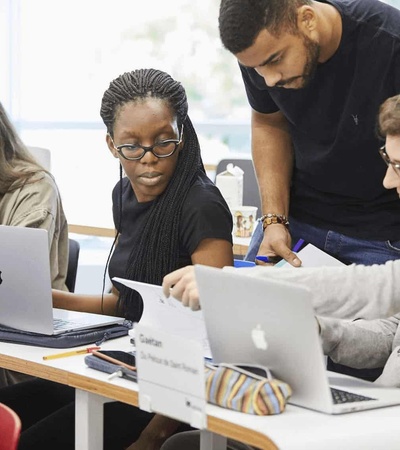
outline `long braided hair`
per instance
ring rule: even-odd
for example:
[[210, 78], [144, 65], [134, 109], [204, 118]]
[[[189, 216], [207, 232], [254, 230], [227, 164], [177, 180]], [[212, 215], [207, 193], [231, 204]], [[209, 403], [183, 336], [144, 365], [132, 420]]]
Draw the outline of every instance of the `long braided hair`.
[[[127, 103], [141, 101], [148, 98], [156, 98], [165, 101], [177, 117], [178, 130], [184, 125], [183, 147], [179, 154], [177, 164], [173, 175], [166, 189], [153, 203], [147, 214], [147, 220], [134, 247], [131, 251], [126, 268], [126, 278], [138, 281], [156, 284], [161, 284], [163, 277], [168, 273], [178, 268], [179, 248], [179, 230], [182, 207], [187, 193], [201, 171], [204, 171], [200, 153], [200, 148], [196, 133], [188, 115], [188, 106], [186, 94], [182, 85], [165, 72], [153, 69], [141, 69], [125, 73], [111, 82], [103, 97], [100, 114], [107, 128], [108, 133], [113, 137], [113, 129], [115, 121], [122, 106]], [[143, 309], [143, 304], [140, 296], [136, 291], [123, 287], [120, 292], [118, 304], [118, 310], [126, 317], [135, 321], [140, 319]], [[120, 217], [117, 234], [121, 233], [122, 197], [122, 183], [120, 179], [120, 194], [119, 207]]]

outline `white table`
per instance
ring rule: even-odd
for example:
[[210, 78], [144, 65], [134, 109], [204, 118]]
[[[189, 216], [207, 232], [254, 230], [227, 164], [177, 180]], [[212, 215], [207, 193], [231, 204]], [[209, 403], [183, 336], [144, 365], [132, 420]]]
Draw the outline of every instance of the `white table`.
[[[334, 416], [319, 413], [289, 405], [284, 413], [276, 416], [258, 417], [235, 412], [207, 405], [207, 429], [210, 433], [204, 435], [213, 448], [219, 450], [226, 441], [218, 436], [224, 436], [239, 440], [266, 450], [280, 449], [285, 450], [336, 450], [341, 448], [345, 450], [375, 450], [379, 449], [394, 450], [400, 449], [400, 439], [398, 431], [400, 426], [400, 406]], [[102, 406], [105, 401], [116, 400], [138, 406], [138, 390], [136, 384], [124, 379], [116, 378], [109, 380], [107, 374], [88, 368], [84, 363], [84, 355], [46, 361], [41, 358], [45, 355], [60, 352], [65, 350], [33, 347], [14, 344], [0, 343], [0, 367], [8, 368], [71, 386], [76, 388], [76, 448], [80, 450], [97, 450], [102, 448]], [[117, 349], [127, 351], [133, 349], [128, 337], [107, 341], [102, 345], [102, 349]]]

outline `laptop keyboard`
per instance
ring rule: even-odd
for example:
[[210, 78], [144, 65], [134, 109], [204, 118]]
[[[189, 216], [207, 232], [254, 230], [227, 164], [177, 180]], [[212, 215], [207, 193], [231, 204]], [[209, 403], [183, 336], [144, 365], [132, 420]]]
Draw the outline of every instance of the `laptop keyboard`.
[[53, 326], [54, 330], [61, 330], [66, 329], [68, 330], [73, 329], [78, 327], [81, 328], [83, 324], [80, 322], [74, 322], [70, 320], [58, 319], [54, 318], [56, 319], [53, 319]]
[[331, 392], [334, 404], [340, 404], [354, 402], [364, 401], [377, 400], [373, 398], [360, 395], [345, 391], [340, 390], [335, 388], [331, 388]]

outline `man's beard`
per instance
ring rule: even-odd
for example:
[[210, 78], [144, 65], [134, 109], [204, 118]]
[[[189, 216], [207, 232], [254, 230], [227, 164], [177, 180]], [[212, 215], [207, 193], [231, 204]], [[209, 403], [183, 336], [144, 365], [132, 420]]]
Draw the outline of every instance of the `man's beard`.
[[307, 52], [307, 59], [302, 76], [304, 81], [303, 82], [302, 88], [306, 87], [314, 77], [318, 66], [318, 61], [320, 54], [320, 45], [312, 40], [306, 36], [304, 36], [304, 44], [306, 48]]
[[306, 62], [303, 71], [302, 75], [278, 82], [275, 86], [278, 87], [283, 87], [287, 85], [289, 89], [291, 84], [297, 80], [302, 80], [302, 84], [294, 89], [302, 89], [306, 87], [314, 77], [316, 71], [318, 66], [318, 61], [320, 54], [320, 45], [304, 35], [303, 40], [306, 51]]

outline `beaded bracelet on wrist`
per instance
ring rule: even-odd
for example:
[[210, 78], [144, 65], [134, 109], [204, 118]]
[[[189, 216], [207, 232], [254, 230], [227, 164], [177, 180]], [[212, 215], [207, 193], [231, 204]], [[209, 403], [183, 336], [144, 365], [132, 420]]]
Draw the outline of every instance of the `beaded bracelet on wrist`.
[[263, 215], [260, 219], [263, 225], [263, 230], [265, 230], [269, 225], [276, 224], [281, 224], [285, 226], [286, 227], [288, 227], [289, 223], [288, 218], [285, 216], [287, 215], [271, 213], [266, 213], [268, 214]]

